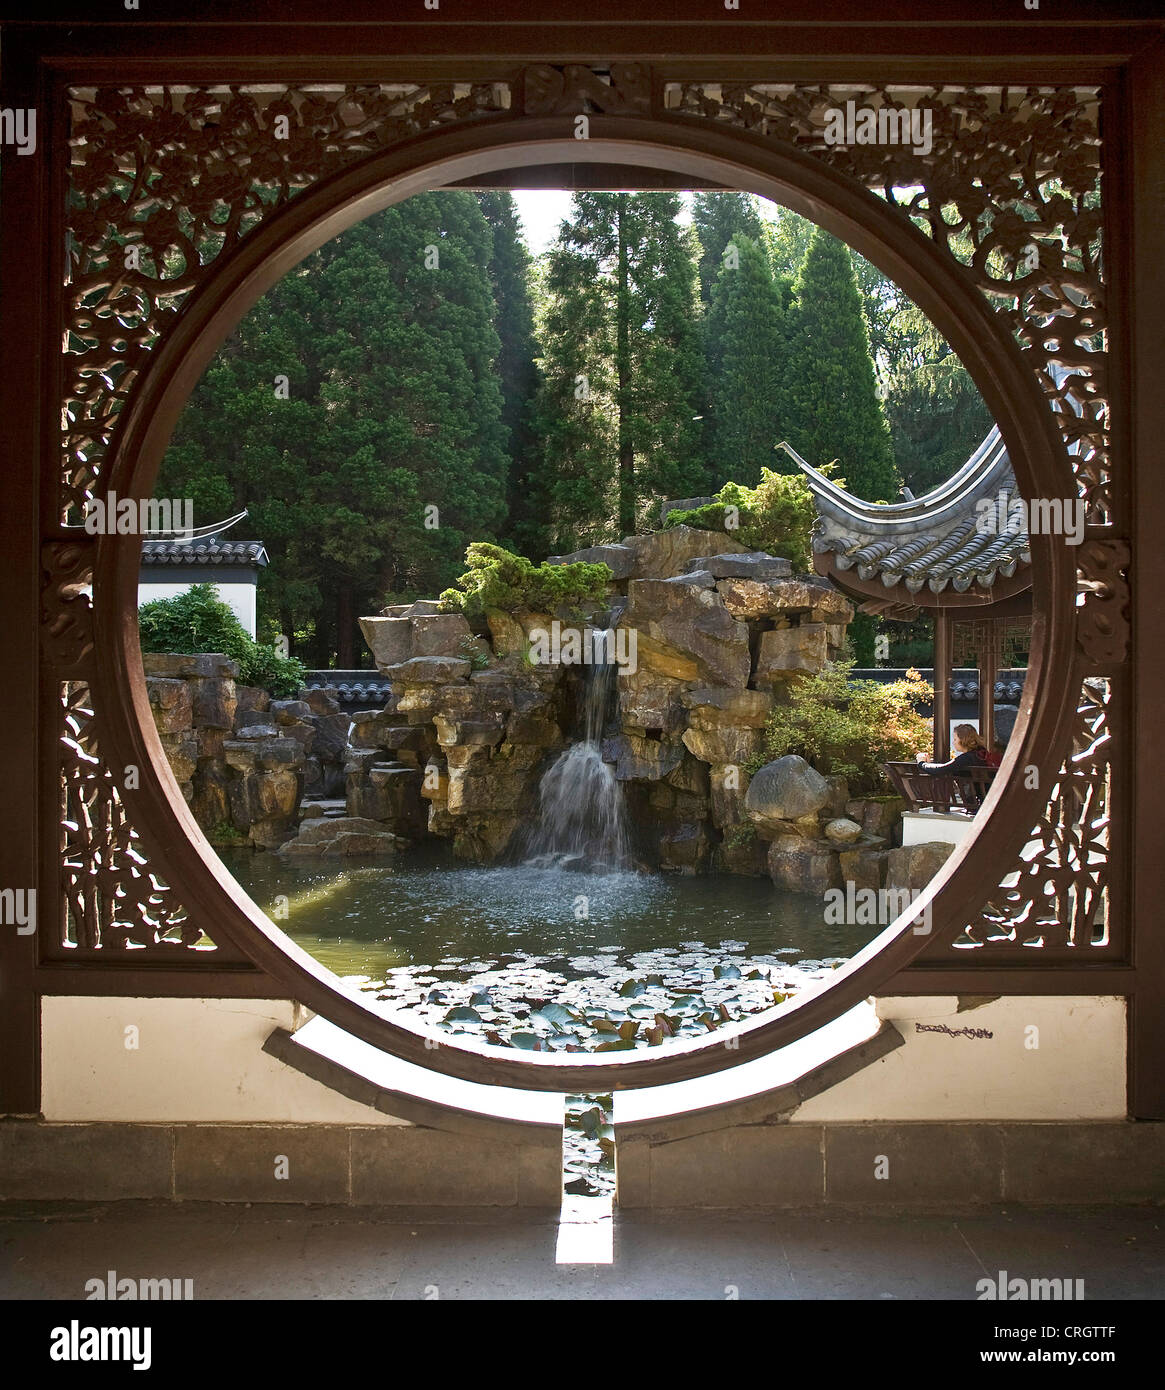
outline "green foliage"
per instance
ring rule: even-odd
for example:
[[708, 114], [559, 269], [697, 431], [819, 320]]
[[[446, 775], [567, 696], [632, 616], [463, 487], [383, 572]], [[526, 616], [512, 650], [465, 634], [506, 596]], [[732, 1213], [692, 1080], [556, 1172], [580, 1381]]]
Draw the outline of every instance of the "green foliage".
[[738, 237], [748, 238], [753, 244], [761, 242], [765, 235], [764, 224], [754, 195], [736, 192], [701, 192], [694, 194], [692, 209], [692, 220], [699, 246], [698, 271], [701, 297], [706, 309], [711, 303], [715, 284], [723, 265], [724, 252], [730, 241], [740, 245]]
[[824, 460], [841, 460], [851, 493], [868, 501], [895, 501], [900, 489], [889, 430], [878, 396], [862, 304], [848, 247], [818, 227], [811, 240], [795, 286], [797, 301], [790, 313], [789, 360], [785, 398], [786, 437], [797, 451], [817, 467]]
[[506, 540], [524, 553], [545, 555], [548, 545], [546, 519], [541, 502], [542, 447], [535, 428], [534, 409], [542, 378], [537, 365], [538, 348], [535, 336], [532, 262], [522, 235], [522, 228], [513, 194], [503, 191], [489, 191], [476, 195], [492, 234], [492, 252], [488, 270], [496, 308], [494, 322], [499, 340], [498, 372], [502, 391], [502, 423], [508, 439], [507, 512], [504, 529]]
[[298, 694], [303, 685], [304, 667], [298, 660], [280, 657], [273, 648], [255, 642], [242, 626], [232, 609], [220, 597], [214, 584], [196, 584], [174, 597], [153, 600], [139, 609], [139, 631], [142, 651], [188, 654], [222, 653], [239, 664], [239, 679], [242, 684], [261, 686], [280, 698], [291, 698]]
[[781, 436], [783, 410], [786, 345], [784, 318], [785, 285], [774, 281], [764, 248], [739, 233], [733, 239], [737, 263], [723, 265], [715, 281], [704, 327], [707, 386], [708, 462], [713, 479], [757, 483], [762, 469], [773, 461], [773, 448]]
[[[275, 613], [283, 633], [314, 629], [311, 659], [317, 666], [352, 665], [361, 646], [356, 620], [386, 590], [434, 593], [454, 579], [469, 541], [494, 537], [504, 523], [508, 464], [495, 299], [489, 271], [499, 255], [495, 234], [474, 196], [462, 190], [418, 194], [359, 223], [311, 254], [260, 299], [212, 362], [179, 422], [159, 478], [158, 496], [192, 496], [196, 515], [208, 520], [248, 507], [248, 529], [265, 543], [271, 561], [258, 581], [261, 617]], [[519, 415], [522, 385], [514, 376], [510, 404]], [[288, 378], [286, 399], [275, 395], [276, 377]]]
[[511, 612], [521, 608], [537, 612], [554, 612], [561, 607], [576, 608], [584, 602], [602, 600], [613, 573], [607, 565], [580, 562], [566, 565], [535, 564], [494, 544], [474, 543], [466, 551], [467, 572], [456, 581], [460, 589], [447, 589], [440, 596], [443, 611], [461, 611], [470, 617], [481, 616], [488, 608]]
[[543, 505], [555, 549], [567, 551], [637, 531], [659, 498], [694, 495], [707, 485], [696, 417], [701, 413], [702, 365], [698, 323], [694, 234], [676, 221], [682, 205], [678, 193], [575, 193], [571, 210], [545, 260], [545, 299], [539, 329], [544, 379], [536, 416], [544, 444]]
[[863, 613], [856, 613], [847, 630], [846, 635], [851, 647], [855, 665], [860, 668], [870, 668], [877, 665], [875, 642], [877, 634], [878, 621], [874, 616]]
[[886, 684], [871, 680], [851, 681], [852, 660], [829, 665], [816, 675], [803, 677], [793, 684], [788, 702], [773, 707], [766, 730], [765, 751], [748, 766], [751, 773], [765, 763], [792, 753], [803, 757], [822, 774], [847, 776], [852, 794], [885, 790], [884, 762], [908, 759], [930, 746], [931, 729], [916, 707], [933, 698], [933, 688], [914, 673], [899, 681]]
[[796, 572], [808, 572], [810, 568], [810, 536], [816, 512], [807, 480], [803, 475], [783, 475], [762, 467], [760, 483], [753, 489], [730, 481], [719, 490], [716, 502], [696, 509], [669, 511], [664, 524], [669, 527], [681, 524], [726, 533], [750, 549], [788, 558]]
[[757, 827], [751, 822], [742, 822], [727, 829], [723, 835], [723, 842], [724, 846], [731, 849], [742, 848], [754, 842], [757, 837]]
[[489, 665], [489, 657], [478, 645], [473, 636], [462, 638], [458, 646], [461, 657], [470, 662], [471, 669], [475, 671], [487, 669]]
[[219, 847], [238, 846], [243, 846], [250, 843], [249, 838], [237, 830], [233, 823], [227, 820], [221, 820], [209, 831], [207, 837], [211, 844]]

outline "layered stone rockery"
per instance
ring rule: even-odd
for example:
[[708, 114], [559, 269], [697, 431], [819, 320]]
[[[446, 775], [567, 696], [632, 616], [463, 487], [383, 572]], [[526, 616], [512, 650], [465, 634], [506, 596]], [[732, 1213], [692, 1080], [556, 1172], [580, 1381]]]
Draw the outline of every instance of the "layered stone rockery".
[[273, 699], [265, 689], [238, 684], [239, 665], [222, 654], [189, 655], [147, 653], [143, 656], [150, 707], [171, 769], [197, 822], [215, 845], [248, 844], [261, 849], [273, 849], [295, 834], [305, 789], [318, 796], [343, 785], [349, 720], [327, 690], [309, 691], [303, 700]]
[[[624, 787], [643, 864], [688, 873], [710, 868], [757, 875], [773, 871], [764, 828], [745, 812], [750, 780], [745, 767], [762, 752], [769, 713], [799, 675], [816, 673], [838, 655], [854, 611], [843, 595], [822, 578], [794, 575], [787, 559], [747, 550], [729, 536], [682, 526], [567, 555], [553, 562], [606, 562], [613, 572], [606, 606], [581, 621], [567, 612], [491, 611], [473, 625], [461, 613], [442, 613], [431, 599], [390, 608], [360, 623], [379, 668], [391, 681], [391, 698], [383, 711], [357, 715], [348, 772], [348, 813], [379, 821], [395, 833], [414, 837], [423, 815], [426, 833], [451, 839], [459, 855], [487, 861], [514, 849], [519, 828], [536, 814], [539, 781], [554, 755], [579, 733], [576, 715], [585, 666], [532, 662], [538, 634], [613, 627], [612, 651], [619, 659], [615, 698], [603, 730], [602, 753]], [[841, 820], [850, 801], [846, 787], [834, 784], [829, 797]]]

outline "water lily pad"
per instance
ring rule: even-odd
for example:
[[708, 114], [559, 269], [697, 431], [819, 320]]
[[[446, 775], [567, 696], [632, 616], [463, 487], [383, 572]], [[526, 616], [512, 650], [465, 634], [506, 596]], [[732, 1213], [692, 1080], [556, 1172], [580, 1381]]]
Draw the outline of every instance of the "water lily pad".
[[604, 1042], [598, 1045], [595, 1049], [596, 1052], [603, 1052], [617, 1050], [626, 1050], [633, 1049], [635, 1045], [633, 1041], [621, 1039]]
[[646, 993], [646, 986], [643, 981], [635, 979], [629, 979], [618, 990], [620, 997], [631, 998], [638, 997]]
[[540, 1017], [555, 1026], [560, 1026], [574, 1021], [577, 1016], [564, 1006], [557, 1003], [546, 1003], [537, 1012], [536, 1017]]
[[717, 965], [714, 969], [713, 974], [715, 979], [742, 979], [741, 972], [737, 966], [731, 964], [727, 965]]
[[541, 1050], [541, 1041], [536, 1034], [523, 1032], [511, 1033], [510, 1041], [511, 1045], [522, 1050]]
[[466, 1006], [461, 1006], [450, 1010], [443, 1018], [443, 1023], [479, 1023], [483, 1021], [476, 1009]]

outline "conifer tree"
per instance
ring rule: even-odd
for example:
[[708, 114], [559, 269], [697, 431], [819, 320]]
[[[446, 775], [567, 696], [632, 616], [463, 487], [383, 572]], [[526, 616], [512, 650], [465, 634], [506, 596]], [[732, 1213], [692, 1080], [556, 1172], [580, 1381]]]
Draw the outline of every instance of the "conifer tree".
[[815, 467], [837, 459], [849, 492], [868, 501], [897, 501], [900, 487], [888, 426], [878, 396], [860, 295], [849, 251], [845, 244], [818, 227], [810, 242], [795, 285], [796, 302], [789, 315], [789, 357], [784, 398], [784, 437]]
[[[440, 592], [459, 572], [468, 543], [497, 536], [505, 517], [506, 461], [494, 299], [489, 277], [494, 238], [475, 198], [464, 191], [421, 194], [373, 216], [322, 247], [269, 291], [240, 325], [198, 387], [179, 424], [159, 482], [161, 495], [192, 495], [203, 518], [248, 506], [247, 532], [266, 542], [271, 562], [260, 579], [260, 617], [288, 635], [311, 630], [304, 654], [318, 665], [352, 665], [364, 651], [355, 620], [393, 595], [409, 597]], [[287, 377], [285, 399], [273, 383]]]
[[732, 239], [737, 254], [719, 270], [704, 326], [708, 400], [707, 413], [708, 461], [714, 489], [730, 481], [754, 487], [760, 480], [762, 467], [774, 465], [773, 448], [780, 438], [786, 348], [784, 323], [783, 286], [774, 283], [765, 250], [739, 232]]
[[496, 309], [495, 323], [500, 345], [498, 368], [503, 399], [502, 422], [507, 434], [508, 455], [506, 540], [520, 553], [540, 561], [547, 552], [548, 535], [542, 491], [541, 449], [534, 427], [534, 410], [540, 384], [534, 324], [531, 258], [523, 237], [521, 223], [512, 193], [492, 190], [477, 197], [493, 236], [490, 275]]
[[699, 273], [701, 300], [707, 310], [711, 303], [713, 289], [724, 260], [725, 249], [739, 233], [755, 243], [762, 243], [765, 235], [764, 224], [753, 195], [739, 192], [700, 192], [693, 194], [692, 221], [699, 244]]
[[565, 550], [631, 533], [645, 523], [659, 500], [697, 491], [706, 481], [696, 419], [701, 399], [701, 356], [697, 322], [693, 236], [676, 222], [681, 200], [674, 194], [577, 193], [546, 264], [546, 302], [541, 329], [544, 383], [538, 413], [549, 480], [549, 506], [556, 547]]

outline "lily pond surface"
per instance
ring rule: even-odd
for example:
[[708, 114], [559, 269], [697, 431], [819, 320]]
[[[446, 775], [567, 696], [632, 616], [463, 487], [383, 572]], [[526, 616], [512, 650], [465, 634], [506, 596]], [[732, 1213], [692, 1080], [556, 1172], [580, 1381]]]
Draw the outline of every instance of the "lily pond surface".
[[605, 1051], [657, 1046], [672, 1038], [695, 1038], [727, 1023], [762, 1011], [822, 980], [864, 946], [879, 928], [825, 923], [821, 897], [784, 893], [765, 879], [723, 875], [677, 876], [627, 872], [588, 874], [557, 867], [475, 867], [456, 860], [446, 850], [422, 848], [376, 866], [287, 863], [274, 854], [224, 850], [221, 857], [240, 884], [294, 941], [337, 975], [419, 1029], [537, 1051]]

